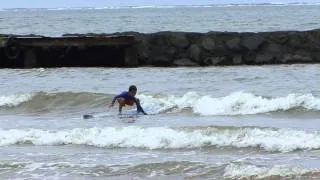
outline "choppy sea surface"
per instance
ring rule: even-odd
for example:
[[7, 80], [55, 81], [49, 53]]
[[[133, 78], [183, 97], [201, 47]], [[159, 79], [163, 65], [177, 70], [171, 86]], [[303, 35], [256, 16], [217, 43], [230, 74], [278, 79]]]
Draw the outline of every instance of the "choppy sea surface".
[[284, 4], [278, 3], [274, 4], [230, 5], [185, 6], [151, 6], [129, 7], [112, 7], [90, 8], [64, 8], [42, 9], [0, 9], [0, 33], [7, 34], [20, 34], [22, 35], [33, 34], [49, 36], [60, 36], [67, 33], [109, 33], [129, 31], [135, 31], [144, 33], [148, 33], [162, 31], [186, 31], [197, 32], [220, 31], [229, 31], [242, 32], [247, 31], [251, 32], [272, 31], [305, 30], [318, 29], [320, 26], [320, 2], [318, 3], [298, 3]]
[[[247, 179], [320, 179], [320, 65], [292, 65], [185, 68], [153, 68], [149, 67], [124, 69], [116, 68], [67, 68], [45, 69], [0, 69], [0, 179]], [[129, 7], [125, 8], [109, 7], [102, 8], [10, 9], [0, 9], [0, 34], [34, 34], [50, 36], [60, 36], [66, 33], [110, 33], [128, 31], [135, 31], [147, 33], [161, 31], [188, 31], [199, 32], [218, 31], [255, 32], [262, 31], [307, 30], [320, 28], [320, 6], [316, 3], [310, 4], [221, 5], [215, 6]], [[125, 90], [133, 84], [138, 87], [138, 97], [148, 115], [129, 117], [117, 115], [117, 107], [109, 108], [113, 96]], [[124, 111], [132, 113], [136, 107], [125, 107]], [[93, 118], [83, 119], [86, 114], [92, 115]]]
[[[320, 65], [295, 65], [218, 67], [194, 68], [77, 68], [37, 69], [0, 69], [0, 169], [1, 179], [215, 179], [305, 179], [320, 178]], [[133, 84], [138, 87], [138, 97], [148, 115], [129, 118], [117, 115], [117, 107], [109, 108], [113, 96], [125, 90]], [[83, 120], [83, 114], [91, 114], [93, 118]], [[134, 111], [135, 107], [125, 107], [124, 112]]]

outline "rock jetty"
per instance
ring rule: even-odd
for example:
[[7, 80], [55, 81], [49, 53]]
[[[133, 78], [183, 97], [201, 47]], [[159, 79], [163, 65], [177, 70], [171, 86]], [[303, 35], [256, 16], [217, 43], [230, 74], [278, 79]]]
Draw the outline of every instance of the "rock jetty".
[[130, 67], [149, 66], [166, 67], [189, 66], [252, 65], [277, 64], [310, 63], [320, 63], [320, 29], [316, 30], [302, 31], [257, 32], [259, 33], [247, 32], [242, 33], [234, 32], [211, 32], [205, 33], [183, 32], [160, 32], [147, 34], [135, 32], [128, 32], [109, 34], [66, 34], [61, 37], [46, 37], [31, 35], [27, 36], [5, 35], [0, 35], [0, 68], [23, 68], [46, 67]]

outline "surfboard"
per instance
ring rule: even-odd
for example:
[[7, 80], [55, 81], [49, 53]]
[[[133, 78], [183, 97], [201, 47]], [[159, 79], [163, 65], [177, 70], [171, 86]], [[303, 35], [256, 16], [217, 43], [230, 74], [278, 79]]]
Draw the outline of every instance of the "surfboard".
[[122, 119], [126, 119], [131, 121], [136, 119], [144, 115], [140, 113], [138, 113], [135, 111], [126, 111], [120, 114], [112, 114], [106, 113], [90, 114], [85, 114], [81, 117], [84, 119], [100, 118], [107, 117], [113, 117]]
[[94, 115], [88, 114], [84, 114], [83, 117], [83, 119], [89, 119], [94, 118]]
[[81, 117], [84, 119], [101, 118], [110, 116], [114, 116], [112, 114], [108, 113], [93, 113], [91, 114], [85, 114]]

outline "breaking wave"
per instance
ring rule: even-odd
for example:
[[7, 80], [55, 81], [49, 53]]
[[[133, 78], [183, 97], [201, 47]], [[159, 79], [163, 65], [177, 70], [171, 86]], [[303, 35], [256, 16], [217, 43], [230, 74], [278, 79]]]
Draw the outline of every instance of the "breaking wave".
[[0, 107], [14, 107], [19, 105], [24, 102], [26, 102], [30, 100], [34, 97], [34, 94], [30, 93], [30, 94], [11, 95], [7, 96], [0, 96]]
[[87, 92], [79, 93], [67, 92], [53, 93], [40, 92], [36, 93], [32, 93], [13, 95], [4, 96], [0, 96], [0, 108], [11, 109], [22, 109], [42, 111], [47, 111], [59, 109], [66, 109], [73, 108], [86, 107], [105, 106], [107, 98], [111, 98], [107, 96], [109, 95], [94, 93], [85, 93]]
[[143, 95], [139, 95], [142, 101], [144, 106], [149, 108], [151, 111], [156, 113], [164, 111], [175, 108], [178, 109], [191, 108], [193, 112], [201, 115], [240, 115], [255, 114], [272, 112], [293, 110], [298, 109], [302, 109], [306, 111], [320, 111], [320, 99], [315, 97], [311, 94], [304, 94], [300, 95], [296, 94], [290, 94], [284, 97], [279, 97], [269, 98], [255, 95], [250, 93], [236, 92], [224, 97], [201, 96], [194, 92], [190, 92], [181, 97], [170, 96], [164, 97], [156, 97]]
[[270, 167], [261, 167], [253, 165], [252, 165], [251, 165], [229, 164], [231, 165], [226, 166], [224, 176], [225, 178], [236, 179], [270, 179], [268, 178], [274, 179], [287, 178], [285, 179], [292, 178], [301, 178], [301, 176], [308, 177], [312, 177], [312, 175], [319, 175], [320, 170], [317, 168], [307, 168], [295, 166], [283, 165], [277, 165]]
[[107, 148], [134, 148], [157, 149], [165, 149], [212, 148], [228, 147], [241, 148], [256, 148], [270, 152], [287, 152], [299, 150], [311, 150], [320, 148], [320, 131], [309, 132], [300, 130], [284, 129], [259, 128], [255, 127], [243, 127], [239, 128], [225, 127], [172, 128], [162, 127], [153, 127], [145, 128], [133, 126], [128, 127], [84, 128], [79, 128], [66, 130], [52, 131], [37, 129], [20, 130], [20, 129], [0, 130], [0, 146], [5, 146], [19, 144], [48, 145], [63, 145], [67, 144], [80, 145], [86, 145]]
[[[310, 94], [289, 94], [283, 97], [265, 97], [243, 92], [236, 92], [223, 97], [213, 97], [209, 95], [202, 96], [195, 92], [189, 92], [180, 97], [178, 97], [171, 95], [153, 95], [141, 94], [137, 96], [141, 101], [143, 106], [148, 113], [152, 114], [156, 114], [168, 112], [179, 112], [183, 110], [189, 110], [196, 114], [205, 116], [214, 115], [241, 115], [256, 114], [274, 112], [297, 111], [320, 111], [320, 99]], [[39, 92], [39, 93], [22, 94], [5, 96], [0, 96], [0, 108], [12, 109], [17, 108], [23, 108], [39, 110], [48, 110], [75, 108], [83, 107], [87, 108], [94, 107], [105, 107], [108, 103], [110, 104], [113, 95], [109, 94], [83, 92], [83, 93], [66, 92], [52, 93]]]
[[[309, 168], [297, 166], [282, 165], [266, 166], [249, 165], [238, 163], [218, 164], [204, 164], [196, 162], [180, 161], [165, 161], [167, 162], [151, 163], [145, 163], [133, 165], [117, 165], [95, 164], [90, 164], [63, 162], [52, 162], [48, 163], [38, 162], [0, 162], [0, 168], [7, 170], [16, 170], [18, 174], [28, 172], [28, 174], [36, 173], [40, 171], [64, 170], [75, 174], [79, 173], [94, 174], [103, 172], [104, 175], [111, 176], [120, 176], [124, 174], [134, 176], [138, 173], [140, 178], [145, 177], [151, 178], [160, 176], [164, 177], [168, 175], [179, 175], [183, 174], [185, 178], [198, 179], [209, 178], [216, 177], [213, 179], [284, 179], [304, 179], [302, 178], [311, 179], [315, 179], [319, 177], [320, 172], [320, 168]], [[55, 177], [49, 179], [57, 179], [60, 172], [56, 172]]]

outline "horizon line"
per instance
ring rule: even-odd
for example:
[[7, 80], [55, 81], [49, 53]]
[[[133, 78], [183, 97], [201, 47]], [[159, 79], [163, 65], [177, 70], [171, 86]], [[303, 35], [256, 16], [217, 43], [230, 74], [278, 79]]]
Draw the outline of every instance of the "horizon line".
[[117, 6], [73, 6], [45, 7], [28, 7], [4, 8], [0, 8], [0, 10], [17, 10], [22, 9], [20, 10], [35, 9], [33, 10], [40, 9], [48, 10], [52, 9], [54, 10], [61, 9], [91, 9], [89, 8], [98, 9], [119, 9], [124, 8], [122, 9], [129, 8], [155, 8], [184, 7], [205, 7], [226, 6], [252, 6], [257, 5], [255, 6], [272, 5], [276, 6], [287, 5], [320, 5], [320, 1], [318, 2], [292, 2], [288, 3], [278, 2], [271, 3], [273, 2], [267, 3], [231, 3], [211, 4], [199, 4], [183, 5], [179, 4], [173, 5], [137, 5]]

